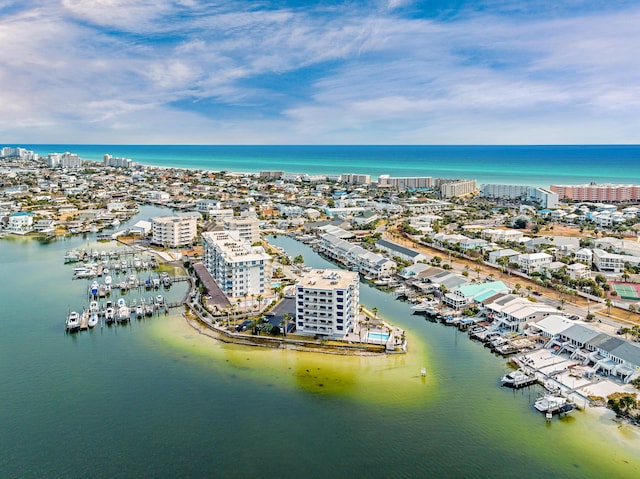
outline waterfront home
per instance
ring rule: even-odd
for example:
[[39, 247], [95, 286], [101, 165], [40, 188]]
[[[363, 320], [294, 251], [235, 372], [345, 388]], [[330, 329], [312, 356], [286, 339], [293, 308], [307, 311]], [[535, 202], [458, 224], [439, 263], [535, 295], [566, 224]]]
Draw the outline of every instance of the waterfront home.
[[534, 322], [558, 312], [555, 308], [539, 303], [535, 303], [516, 295], [510, 294], [488, 297], [484, 302], [484, 306], [487, 312], [487, 316], [492, 319], [500, 328], [514, 331], [525, 328], [526, 324], [530, 322]]
[[600, 371], [606, 375], [618, 375], [626, 384], [640, 375], [640, 346], [621, 337], [610, 335], [588, 325], [582, 323], [571, 321], [562, 316], [552, 315], [532, 325], [532, 331], [548, 339], [545, 348], [557, 348], [558, 354], [565, 352], [569, 354], [570, 358], [578, 361], [585, 365], [591, 364], [591, 373]]
[[416, 250], [402, 246], [396, 243], [386, 240], [381, 239], [375, 243], [375, 247], [387, 253], [393, 257], [398, 257], [404, 261], [408, 261], [414, 264], [426, 260], [427, 258], [424, 254]]
[[432, 267], [427, 264], [423, 263], [417, 263], [406, 267], [402, 269], [398, 272], [398, 276], [404, 279], [409, 279], [419, 277], [420, 274], [425, 271], [432, 268]]
[[34, 214], [30, 212], [18, 212], [10, 215], [8, 221], [6, 228], [6, 232], [20, 235], [24, 235], [33, 231], [34, 229]]
[[379, 254], [371, 252], [359, 246], [338, 238], [330, 234], [322, 234], [317, 245], [318, 251], [325, 255], [342, 263], [349, 268], [359, 271], [366, 277], [377, 279], [387, 278], [393, 275], [397, 269], [397, 263]]
[[452, 289], [451, 292], [445, 294], [442, 299], [443, 303], [454, 309], [462, 309], [473, 303], [481, 303], [486, 299], [500, 293], [505, 293], [510, 289], [501, 281], [492, 281], [478, 284], [466, 284], [460, 285]]

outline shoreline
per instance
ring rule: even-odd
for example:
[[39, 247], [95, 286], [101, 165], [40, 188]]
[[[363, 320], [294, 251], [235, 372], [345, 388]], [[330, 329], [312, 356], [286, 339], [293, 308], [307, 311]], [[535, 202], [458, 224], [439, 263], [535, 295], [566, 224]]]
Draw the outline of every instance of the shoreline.
[[381, 356], [399, 354], [406, 354], [406, 351], [387, 351], [384, 345], [377, 345], [369, 344], [365, 347], [359, 346], [340, 346], [296, 338], [292, 339], [277, 337], [257, 336], [235, 333], [220, 329], [202, 317], [192, 308], [188, 304], [184, 305], [189, 309], [180, 315], [189, 326], [200, 333], [213, 339], [222, 342], [254, 347], [264, 347], [274, 349], [284, 349], [302, 352], [313, 352], [336, 355], [349, 356]]

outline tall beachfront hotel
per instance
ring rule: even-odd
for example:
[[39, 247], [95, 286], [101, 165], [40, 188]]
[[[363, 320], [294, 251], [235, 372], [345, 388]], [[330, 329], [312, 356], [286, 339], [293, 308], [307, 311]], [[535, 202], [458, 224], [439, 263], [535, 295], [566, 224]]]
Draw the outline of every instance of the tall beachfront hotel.
[[307, 335], [337, 339], [342, 338], [356, 326], [359, 309], [359, 277], [357, 272], [341, 270], [311, 270], [298, 280], [296, 284], [296, 321], [297, 333]]
[[225, 295], [229, 298], [240, 298], [253, 295], [264, 295], [267, 291], [270, 283], [272, 258], [264, 250], [261, 246], [254, 246], [242, 240], [238, 232], [232, 231], [203, 232], [204, 265]]

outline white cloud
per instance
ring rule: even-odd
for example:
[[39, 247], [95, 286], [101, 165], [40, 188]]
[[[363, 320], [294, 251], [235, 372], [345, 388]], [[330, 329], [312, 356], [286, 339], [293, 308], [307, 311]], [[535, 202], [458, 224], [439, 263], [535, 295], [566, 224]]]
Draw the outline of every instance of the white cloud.
[[[380, 10], [353, 10], [273, 9], [226, 3], [214, 7], [198, 1], [62, 0], [62, 7], [44, 1], [27, 4], [21, 12], [3, 15], [0, 25], [0, 97], [5, 113], [0, 119], [0, 133], [5, 140], [32, 135], [27, 142], [42, 141], [51, 134], [91, 138], [98, 142], [123, 141], [149, 141], [178, 142], [188, 138], [190, 142], [309, 142], [385, 143], [561, 142], [563, 133], [568, 141], [639, 141], [630, 125], [637, 124], [640, 98], [640, 66], [635, 59], [640, 46], [640, 9], [534, 20], [478, 13], [444, 21], [402, 17], [397, 11], [409, 2], [391, 0]], [[193, 100], [208, 100], [209, 112]], [[194, 111], [184, 111], [192, 103]]]

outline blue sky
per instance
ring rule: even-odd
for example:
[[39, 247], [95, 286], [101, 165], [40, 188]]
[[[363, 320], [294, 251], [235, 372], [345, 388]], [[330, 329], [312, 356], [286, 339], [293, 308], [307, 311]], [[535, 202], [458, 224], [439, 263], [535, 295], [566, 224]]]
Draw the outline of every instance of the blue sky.
[[537, 0], [325, 1], [75, 0], [0, 0], [0, 143], [377, 144], [533, 144], [640, 143], [640, 5], [638, 1]]

